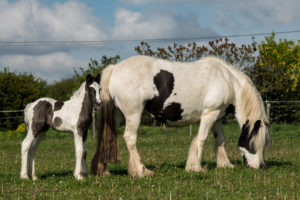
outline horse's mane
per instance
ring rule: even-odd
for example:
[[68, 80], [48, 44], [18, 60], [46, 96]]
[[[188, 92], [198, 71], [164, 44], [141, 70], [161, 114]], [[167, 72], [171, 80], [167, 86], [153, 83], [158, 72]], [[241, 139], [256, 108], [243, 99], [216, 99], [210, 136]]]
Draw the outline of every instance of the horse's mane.
[[86, 83], [87, 82], [83, 82], [79, 88], [78, 90], [74, 91], [74, 92], [70, 99], [72, 99], [76, 98], [81, 95], [82, 91], [84, 91]]
[[243, 84], [243, 88], [241, 92], [241, 96], [243, 100], [242, 102], [241, 100], [241, 109], [243, 117], [243, 118], [248, 119], [252, 121], [259, 119], [263, 120], [267, 122], [268, 121], [265, 114], [264, 110], [263, 101], [259, 93], [254, 85], [252, 81], [243, 71], [239, 70], [237, 66], [232, 65], [221, 59], [217, 57], [211, 56], [207, 56], [209, 57], [204, 57], [197, 61], [198, 62], [204, 61], [207, 60], [212, 60], [216, 61], [220, 63], [226, 68]]

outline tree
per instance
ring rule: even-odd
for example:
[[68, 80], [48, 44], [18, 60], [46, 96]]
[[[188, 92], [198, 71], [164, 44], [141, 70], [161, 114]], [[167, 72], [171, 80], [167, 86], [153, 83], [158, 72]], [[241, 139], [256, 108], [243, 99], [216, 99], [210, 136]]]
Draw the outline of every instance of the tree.
[[[279, 101], [300, 100], [300, 41], [296, 42], [284, 39], [275, 40], [275, 33], [265, 38], [258, 46], [259, 55], [255, 64], [253, 67], [247, 69], [247, 72], [265, 100], [275, 100]], [[297, 120], [299, 121], [300, 111], [296, 106], [290, 105], [280, 105], [280, 107], [272, 107], [272, 120], [289, 122]]]
[[76, 83], [74, 78], [64, 78], [63, 80], [57, 81], [52, 84], [51, 83], [48, 87], [48, 92], [47, 96], [61, 101], [65, 101], [69, 99], [72, 96]]
[[233, 64], [239, 67], [247, 67], [253, 65], [256, 60], [255, 52], [256, 54], [256, 43], [254, 42], [250, 45], [244, 45], [238, 46], [234, 43], [230, 42], [228, 38], [221, 38], [216, 40], [208, 42], [208, 46], [202, 45], [195, 42], [184, 45], [175, 43], [171, 46], [164, 48], [158, 47], [156, 51], [153, 51], [148, 43], [142, 41], [139, 46], [136, 46], [135, 49], [138, 55], [146, 55], [164, 59], [179, 61], [194, 61], [199, 59], [205, 56], [215, 56], [223, 59], [227, 61], [228, 63]]
[[[27, 104], [37, 99], [46, 94], [47, 88], [47, 82], [41, 78], [37, 77], [31, 73], [29, 74], [25, 73], [21, 74], [17, 74], [14, 72], [10, 72], [8, 68], [4, 68], [0, 73], [0, 110], [20, 110], [24, 109]], [[10, 115], [7, 113], [0, 113], [0, 119], [1, 117], [0, 126], [1, 128], [6, 127], [11, 128], [15, 128], [18, 124], [17, 122], [21, 119], [11, 118], [17, 114]]]
[[121, 56], [117, 55], [113, 57], [102, 56], [100, 63], [96, 60], [92, 59], [90, 59], [90, 63], [88, 63], [88, 68], [86, 69], [82, 67], [80, 67], [77, 71], [74, 67], [74, 73], [73, 77], [61, 80], [49, 85], [49, 89], [48, 96], [52, 98], [64, 101], [70, 98], [75, 90], [77, 90], [84, 81], [88, 73], [94, 76], [98, 74], [100, 74], [105, 67], [111, 64], [116, 64], [120, 57]]

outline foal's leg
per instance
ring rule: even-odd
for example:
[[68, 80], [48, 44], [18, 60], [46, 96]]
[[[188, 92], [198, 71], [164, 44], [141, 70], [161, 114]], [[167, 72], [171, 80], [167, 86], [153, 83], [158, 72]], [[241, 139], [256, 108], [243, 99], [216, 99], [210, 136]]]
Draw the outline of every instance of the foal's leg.
[[21, 147], [21, 163], [22, 161], [21, 168], [21, 172], [20, 177], [23, 179], [29, 179], [28, 166], [29, 157], [28, 153], [32, 143], [34, 141], [34, 137], [32, 131], [31, 126], [28, 126], [29, 128], [27, 132], [27, 136], [26, 137], [23, 141]]
[[189, 171], [200, 172], [204, 171], [202, 167], [201, 166], [201, 159], [203, 147], [207, 138], [209, 132], [213, 124], [218, 117], [221, 111], [217, 110], [213, 110], [215, 111], [205, 111], [201, 116], [201, 121], [199, 130], [197, 135], [193, 140], [190, 147], [189, 152], [188, 158], [186, 164], [186, 171]]
[[28, 166], [29, 164], [28, 170], [29, 168], [28, 173], [31, 177], [33, 180], [37, 180], [37, 178], [35, 174], [35, 153], [37, 149], [38, 145], [42, 139], [43, 139], [46, 134], [46, 131], [43, 131], [39, 133], [38, 134], [33, 141], [29, 150], [29, 159], [28, 159], [29, 161]]
[[[83, 135], [84, 134], [80, 134], [80, 136], [76, 130], [74, 133], [74, 136], [75, 149], [76, 157], [76, 165], [74, 174], [75, 178], [79, 180], [83, 180], [86, 176], [87, 178], [87, 169], [85, 170], [86, 172], [83, 171], [84, 165], [86, 169], [86, 165], [85, 160], [86, 154], [86, 148], [84, 148]], [[83, 164], [84, 162], [85, 164]]]
[[235, 167], [231, 163], [227, 156], [225, 149], [225, 139], [221, 120], [217, 120], [219, 121], [216, 121], [212, 128], [213, 133], [215, 138], [215, 152], [217, 163], [217, 167]]
[[141, 161], [141, 158], [138, 152], [136, 147], [137, 137], [137, 132], [140, 122], [141, 117], [141, 113], [137, 113], [126, 116], [125, 115], [126, 121], [126, 123], [125, 132], [123, 136], [127, 146], [130, 155], [129, 158], [128, 169], [128, 173], [130, 176], [137, 177], [141, 177], [145, 176], [152, 175], [155, 173], [147, 169]]

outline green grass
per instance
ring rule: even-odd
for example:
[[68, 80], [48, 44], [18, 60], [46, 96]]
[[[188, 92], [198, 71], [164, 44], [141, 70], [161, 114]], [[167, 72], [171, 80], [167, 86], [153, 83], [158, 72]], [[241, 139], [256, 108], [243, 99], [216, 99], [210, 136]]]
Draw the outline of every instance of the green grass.
[[[257, 170], [250, 169], [243, 166], [237, 144], [239, 133], [239, 129], [235, 123], [224, 125], [227, 151], [230, 159], [236, 166], [232, 169], [217, 169], [213, 149], [213, 137], [211, 133], [205, 146], [202, 165], [208, 170], [204, 173], [186, 173], [184, 168], [191, 139], [188, 133], [188, 128], [169, 128], [165, 130], [161, 128], [143, 127], [139, 129], [138, 149], [145, 164], [148, 168], [155, 171], [156, 176], [141, 178], [132, 178], [127, 175], [128, 152], [125, 146], [123, 138], [119, 136], [122, 160], [121, 165], [109, 165], [108, 167], [112, 175], [108, 177], [101, 177], [91, 176], [84, 181], [77, 181], [73, 176], [75, 161], [73, 135], [66, 133], [49, 132], [45, 140], [41, 142], [36, 155], [36, 170], [39, 180], [35, 181], [21, 180], [19, 176], [20, 170], [20, 153], [21, 139], [5, 140], [0, 140], [0, 199], [135, 199], [268, 199], [300, 199], [300, 125], [282, 125], [274, 124], [271, 129], [272, 139], [272, 144], [266, 159], [267, 166], [263, 169]], [[88, 166], [95, 151], [95, 141], [89, 136], [87, 141], [88, 149]], [[195, 125], [193, 131], [194, 135], [198, 131]]]

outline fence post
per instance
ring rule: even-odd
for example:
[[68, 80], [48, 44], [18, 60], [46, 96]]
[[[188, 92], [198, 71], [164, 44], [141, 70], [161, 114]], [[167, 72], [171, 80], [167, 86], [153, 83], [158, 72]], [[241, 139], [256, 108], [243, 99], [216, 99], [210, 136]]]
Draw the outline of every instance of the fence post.
[[192, 124], [190, 124], [189, 127], [189, 135], [191, 138], [192, 134]]
[[267, 101], [266, 100], [267, 108], [267, 118], [270, 123], [270, 110], [271, 104]]

